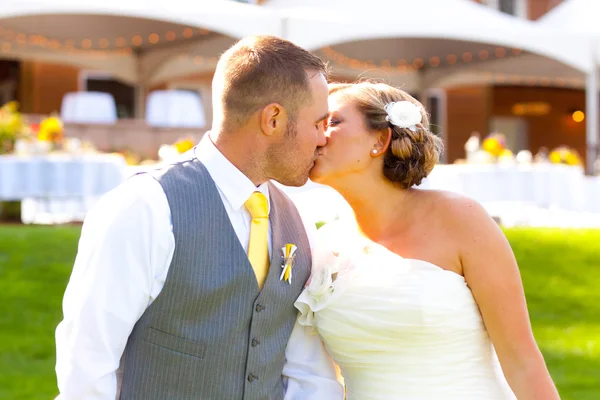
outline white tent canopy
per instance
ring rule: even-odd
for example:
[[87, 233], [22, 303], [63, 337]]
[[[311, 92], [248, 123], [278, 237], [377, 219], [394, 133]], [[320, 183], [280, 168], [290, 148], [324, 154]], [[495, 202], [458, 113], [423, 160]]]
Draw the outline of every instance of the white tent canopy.
[[153, 0], [107, 0], [97, 1], [63, 0], [48, 1], [40, 0], [3, 0], [0, 12], [0, 18], [5, 18], [32, 15], [50, 15], [54, 14], [85, 15], [114, 15], [141, 18], [192, 26], [201, 27], [230, 36], [239, 38], [247, 35], [260, 33], [276, 35], [280, 33], [280, 22], [274, 14], [260, 7], [228, 0], [195, 0], [191, 2], [184, 0], [157, 1]]
[[[174, 0], [164, 3], [151, 0], [107, 0], [100, 2], [81, 2], [74, 0], [5, 0], [0, 11], [0, 56], [71, 63], [81, 67], [102, 69], [127, 82], [148, 85], [162, 81], [172, 76], [210, 69], [214, 66], [216, 56], [236, 39], [245, 35], [263, 33], [282, 36], [312, 50], [329, 45], [358, 40], [386, 38], [432, 38], [462, 40], [518, 48], [557, 60], [575, 69], [587, 71], [591, 68], [589, 48], [582, 43], [564, 42], [564, 38], [545, 29], [538, 29], [530, 23], [495, 11], [466, 0], [371, 0], [368, 5], [359, 0], [271, 0], [261, 7], [227, 0], [199, 0], [189, 3], [184, 0]], [[114, 46], [117, 38], [141, 38], [142, 45], [126, 44], [135, 51], [127, 53]], [[19, 32], [28, 37], [35, 35], [45, 38], [50, 45], [23, 45], [18, 39]], [[165, 40], [165, 32], [178, 32], [177, 40]], [[68, 41], [76, 43], [75, 49], [57, 48]], [[195, 28], [192, 35], [181, 40], [181, 32]], [[12, 32], [12, 38], [8, 41], [2, 31]], [[87, 41], [91, 48], [76, 48]], [[157, 43], [148, 43], [153, 34]], [[206, 35], [208, 29], [214, 34]]]
[[167, 74], [166, 70], [184, 57], [189, 70], [193, 71], [201, 63], [193, 62], [194, 55], [203, 55], [203, 62], [211, 64], [211, 57], [216, 57], [236, 39], [250, 34], [270, 34], [279, 35], [281, 31], [281, 21], [275, 13], [257, 6], [226, 0], [196, 0], [192, 2], [177, 0], [162, 2], [151, 0], [108, 0], [96, 1], [58, 0], [52, 2], [41, 0], [4, 0], [0, 9], [0, 57], [38, 60], [67, 63], [81, 67], [105, 70], [124, 81], [136, 84], [150, 84], [156, 81], [156, 74], [164, 78]]
[[[283, 30], [285, 37], [307, 48], [314, 50], [328, 46], [374, 39], [403, 38], [432, 38], [488, 44], [521, 49], [528, 53], [554, 60], [587, 74], [588, 111], [587, 126], [587, 139], [588, 147], [587, 164], [589, 169], [595, 160], [598, 141], [598, 119], [597, 80], [595, 72], [594, 49], [590, 43], [600, 35], [580, 35], [569, 33], [582, 31], [556, 28], [559, 23], [577, 25], [582, 15], [589, 22], [590, 28], [598, 32], [597, 16], [600, 0], [568, 0], [554, 12], [558, 14], [561, 9], [570, 11], [562, 16], [554, 17], [554, 22], [547, 25], [538, 24], [501, 13], [469, 0], [371, 0], [367, 3], [359, 0], [271, 0], [265, 4], [265, 8], [279, 11], [284, 18]], [[494, 63], [500, 67], [508, 61]], [[577, 12], [573, 11], [576, 6], [581, 7]], [[430, 76], [428, 80], [432, 81], [436, 79]]]
[[[141, 89], [176, 76], [212, 70], [219, 54], [238, 38], [254, 34], [271, 34], [284, 37], [310, 50], [364, 40], [399, 38], [445, 39], [521, 49], [528, 53], [549, 58], [588, 75], [588, 149], [596, 149], [598, 135], [597, 98], [589, 93], [597, 93], [597, 83], [594, 66], [592, 41], [600, 38], [600, 25], [595, 21], [600, 3], [596, 0], [567, 0], [536, 24], [503, 14], [469, 0], [370, 0], [366, 3], [362, 0], [271, 0], [260, 6], [225, 0], [172, 0], [165, 2], [154, 0], [110, 0], [92, 1], [70, 0], [3, 0], [0, 10], [0, 58], [30, 59], [72, 64], [82, 68], [103, 70], [124, 81], [135, 85]], [[417, 78], [423, 81], [440, 82], [439, 71]], [[496, 63], [499, 67], [509, 60]], [[588, 163], [593, 154], [588, 153]]]
[[430, 69], [425, 72], [423, 78], [424, 85], [431, 87], [444, 87], [455, 86], [461, 82], [472, 84], [476, 81], [485, 84], [539, 85], [551, 87], [575, 88], [580, 89], [585, 86], [585, 76], [579, 71], [568, 67], [556, 61], [547, 59], [534, 54], [524, 54], [517, 57], [492, 60], [467, 66], [463, 65], [450, 66], [439, 69]]
[[584, 73], [561, 62], [531, 53], [490, 44], [435, 38], [414, 38], [406, 37], [401, 39], [394, 38], [359, 40], [324, 48], [318, 52], [326, 59], [332, 62], [332, 71], [336, 77], [353, 79], [358, 76], [372, 78], [382, 78], [394, 84], [401, 84], [411, 92], [418, 93], [431, 88], [439, 88], [461, 84], [468, 84], [468, 80], [462, 79], [456, 82], [452, 75], [470, 76], [479, 83], [484, 77], [486, 82], [494, 82], [489, 78], [496, 74], [499, 81], [505, 83], [565, 87], [584, 87]]
[[371, 0], [367, 3], [359, 0], [330, 0], [326, 2], [319, 0], [270, 0], [262, 8], [279, 11], [285, 19], [283, 32], [286, 38], [312, 50], [331, 45], [359, 40], [386, 38], [441, 38], [493, 44], [503, 46], [517, 48], [560, 61], [574, 68], [584, 71], [590, 71], [592, 65], [588, 46], [582, 42], [574, 43], [554, 30], [542, 28], [531, 23], [496, 11], [468, 0]]
[[573, 43], [582, 43], [587, 44], [590, 56], [594, 61], [594, 66], [589, 72], [587, 77], [586, 92], [586, 132], [587, 152], [586, 163], [589, 170], [599, 154], [598, 146], [600, 141], [598, 89], [598, 66], [600, 66], [600, 25], [598, 21], [600, 14], [600, 0], [566, 0], [552, 10], [536, 23], [540, 27], [554, 29], [566, 37]]
[[550, 29], [554, 29], [567, 37], [573, 42], [579, 41], [583, 38], [589, 40], [593, 46], [593, 51], [595, 56], [596, 62], [600, 64], [600, 24], [597, 22], [600, 15], [600, 1], [596, 0], [565, 0], [546, 14], [535, 23], [539, 26]]

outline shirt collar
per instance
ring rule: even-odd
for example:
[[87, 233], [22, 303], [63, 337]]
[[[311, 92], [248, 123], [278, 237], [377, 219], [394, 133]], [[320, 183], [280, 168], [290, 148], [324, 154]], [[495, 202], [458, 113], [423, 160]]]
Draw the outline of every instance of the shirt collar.
[[217, 187], [222, 193], [229, 204], [234, 211], [240, 211], [252, 193], [258, 190], [265, 195], [267, 199], [270, 212], [270, 200], [267, 182], [257, 187], [253, 184], [251, 180], [229, 161], [218, 149], [210, 138], [210, 132], [206, 132], [200, 142], [194, 150], [196, 157], [201, 161], [208, 171]]

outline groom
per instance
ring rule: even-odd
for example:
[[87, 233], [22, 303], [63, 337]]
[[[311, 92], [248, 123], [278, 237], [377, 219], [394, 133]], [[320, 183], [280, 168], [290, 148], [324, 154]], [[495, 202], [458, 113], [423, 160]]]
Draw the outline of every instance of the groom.
[[[64, 318], [56, 330], [57, 352], [56, 370], [61, 399], [196, 399], [209, 400], [334, 399], [344, 397], [332, 364], [316, 335], [307, 335], [297, 322], [294, 304], [310, 273], [313, 223], [304, 224], [294, 205], [270, 180], [297, 187], [305, 183], [319, 147], [325, 144], [323, 122], [328, 113], [325, 65], [317, 57], [287, 41], [273, 37], [261, 36], [241, 40], [220, 57], [213, 81], [213, 128], [181, 161], [155, 171], [135, 176], [103, 198], [85, 220], [73, 272], [64, 297]], [[291, 248], [296, 252], [285, 262]]]

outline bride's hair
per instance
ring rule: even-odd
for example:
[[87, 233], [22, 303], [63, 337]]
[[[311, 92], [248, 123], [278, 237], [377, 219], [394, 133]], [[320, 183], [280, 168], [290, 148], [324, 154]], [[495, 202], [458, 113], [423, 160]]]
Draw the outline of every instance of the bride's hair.
[[[420, 184], [425, 177], [430, 173], [437, 162], [443, 147], [443, 142], [438, 136], [430, 132], [428, 116], [422, 104], [405, 91], [383, 83], [364, 81], [351, 84], [344, 83], [330, 84], [329, 94], [339, 94], [354, 104], [363, 115], [366, 128], [373, 133], [391, 128], [392, 136], [390, 144], [384, 157], [383, 173], [390, 181], [399, 183], [402, 187], [407, 188]], [[416, 125], [416, 129], [402, 128], [394, 125], [387, 119], [388, 115], [384, 107], [392, 102], [410, 101], [419, 108], [422, 118], [421, 123]]]

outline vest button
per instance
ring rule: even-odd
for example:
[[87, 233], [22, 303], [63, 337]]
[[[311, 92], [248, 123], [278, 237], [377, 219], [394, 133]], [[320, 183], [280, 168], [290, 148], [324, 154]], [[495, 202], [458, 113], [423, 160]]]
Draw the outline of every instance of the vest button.
[[257, 304], [255, 308], [256, 312], [260, 312], [266, 308], [263, 305], [259, 304]]
[[259, 345], [260, 343], [259, 339], [253, 338], [251, 342], [252, 347], [255, 347]]
[[255, 375], [251, 373], [250, 373], [247, 378], [247, 379], [249, 382], [253, 382], [254, 380], [258, 380], [258, 377]]

